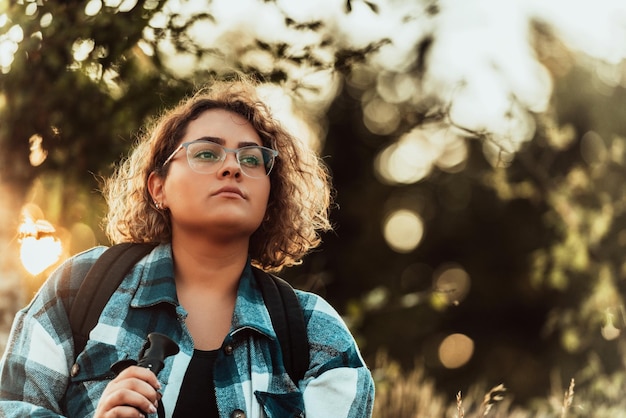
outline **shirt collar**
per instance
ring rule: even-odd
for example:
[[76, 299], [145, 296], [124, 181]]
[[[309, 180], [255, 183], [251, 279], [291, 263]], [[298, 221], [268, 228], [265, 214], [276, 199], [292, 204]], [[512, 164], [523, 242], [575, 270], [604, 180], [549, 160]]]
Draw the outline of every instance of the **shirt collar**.
[[231, 336], [243, 329], [251, 328], [271, 338], [275, 339], [276, 335], [271, 323], [271, 318], [264, 302], [263, 297], [249, 260], [248, 261], [241, 276], [232, 323]]
[[[161, 244], [149, 253], [141, 264], [142, 268], [136, 273], [140, 275], [138, 288], [131, 302], [131, 307], [138, 308], [154, 306], [160, 303], [168, 303], [178, 307], [179, 303], [177, 298], [174, 277], [174, 269], [171, 244]], [[230, 334], [232, 336], [244, 329], [253, 329], [275, 340], [276, 335], [271, 323], [271, 319], [263, 298], [249, 259], [248, 259], [239, 283]]]
[[138, 270], [139, 278], [139, 285], [135, 294], [131, 302], [131, 307], [138, 308], [153, 306], [163, 302], [169, 303], [177, 306], [178, 302], [176, 294], [176, 288], [174, 280], [174, 269], [171, 249], [171, 245], [167, 244], [163, 244], [156, 247], [139, 263], [142, 268]]

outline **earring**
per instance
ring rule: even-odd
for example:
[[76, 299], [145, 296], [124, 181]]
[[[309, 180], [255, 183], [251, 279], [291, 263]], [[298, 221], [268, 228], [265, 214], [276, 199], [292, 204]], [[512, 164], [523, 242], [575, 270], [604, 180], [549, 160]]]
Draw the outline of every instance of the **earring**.
[[160, 202], [154, 201], [154, 204], [157, 210], [161, 210], [162, 208], [162, 206]]

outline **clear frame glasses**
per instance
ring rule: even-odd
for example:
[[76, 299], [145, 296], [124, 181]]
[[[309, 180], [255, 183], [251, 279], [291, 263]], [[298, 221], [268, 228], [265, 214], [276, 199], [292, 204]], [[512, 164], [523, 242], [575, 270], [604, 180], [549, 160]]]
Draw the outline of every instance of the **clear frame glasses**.
[[170, 154], [163, 164], [164, 168], [182, 148], [184, 148], [189, 166], [193, 171], [203, 174], [212, 174], [218, 171], [222, 166], [228, 153], [234, 153], [243, 174], [253, 178], [261, 178], [269, 175], [275, 163], [275, 159], [278, 155], [278, 151], [261, 146], [247, 146], [236, 149], [227, 148], [217, 143], [206, 140], [197, 140], [195, 141], [183, 143]]

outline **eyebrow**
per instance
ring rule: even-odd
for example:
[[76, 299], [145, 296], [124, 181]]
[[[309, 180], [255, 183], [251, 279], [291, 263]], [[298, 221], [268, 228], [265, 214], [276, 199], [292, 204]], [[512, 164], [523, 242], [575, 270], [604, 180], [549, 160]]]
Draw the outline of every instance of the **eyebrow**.
[[[222, 138], [210, 136], [205, 136], [196, 139], [191, 142], [202, 141], [207, 141], [216, 143], [223, 146], [227, 142]], [[253, 141], [241, 141], [239, 142], [238, 143], [238, 148], [249, 146], [259, 146], [259, 144]]]

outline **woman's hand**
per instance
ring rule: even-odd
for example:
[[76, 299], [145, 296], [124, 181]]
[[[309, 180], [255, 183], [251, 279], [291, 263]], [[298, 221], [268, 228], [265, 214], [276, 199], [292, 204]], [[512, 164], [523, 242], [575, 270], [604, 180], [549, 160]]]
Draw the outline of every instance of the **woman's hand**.
[[161, 387], [156, 376], [153, 372], [146, 368], [135, 366], [130, 366], [122, 371], [120, 374], [107, 385], [101, 397], [95, 412], [94, 418], [132, 417], [144, 417], [144, 414], [151, 414], [156, 413], [158, 401], [161, 395], [157, 392]]

